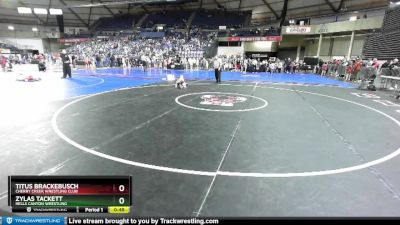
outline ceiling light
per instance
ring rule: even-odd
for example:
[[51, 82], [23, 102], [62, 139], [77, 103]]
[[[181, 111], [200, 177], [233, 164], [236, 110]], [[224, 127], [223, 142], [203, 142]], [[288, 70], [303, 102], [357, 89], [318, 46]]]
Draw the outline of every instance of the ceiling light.
[[352, 16], [348, 19], [351, 21], [356, 21], [357, 20], [357, 16]]
[[23, 14], [31, 14], [32, 12], [31, 8], [23, 7], [19, 7], [17, 8], [18, 12], [18, 13]]
[[50, 8], [49, 11], [50, 15], [62, 15], [63, 13], [62, 9]]
[[10, 25], [11, 26], [8, 26], [9, 31], [10, 30], [14, 30], [14, 27]]
[[38, 28], [34, 27], [32, 29], [33, 32], [37, 32], [38, 30]]
[[35, 14], [39, 14], [46, 15], [47, 13], [47, 9], [41, 8], [34, 8], [34, 12]]

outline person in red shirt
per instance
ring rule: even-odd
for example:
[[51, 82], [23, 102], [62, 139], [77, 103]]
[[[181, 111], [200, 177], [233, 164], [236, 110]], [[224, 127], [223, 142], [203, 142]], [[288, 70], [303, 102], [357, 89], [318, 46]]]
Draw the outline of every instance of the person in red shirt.
[[352, 76], [353, 72], [353, 61], [350, 61], [349, 64], [346, 69], [346, 74], [345, 81], [347, 81], [347, 82], [351, 81]]
[[375, 59], [374, 57], [372, 65], [375, 69], [379, 69], [380, 64], [379, 63], [376, 57]]
[[361, 70], [362, 66], [362, 60], [360, 59], [358, 59], [355, 64], [353, 68], [353, 74], [357, 79], [358, 81], [359, 77], [358, 74]]
[[7, 62], [7, 58], [5, 56], [1, 55], [0, 56], [0, 64], [4, 72], [5, 72], [6, 68], [5, 70]]

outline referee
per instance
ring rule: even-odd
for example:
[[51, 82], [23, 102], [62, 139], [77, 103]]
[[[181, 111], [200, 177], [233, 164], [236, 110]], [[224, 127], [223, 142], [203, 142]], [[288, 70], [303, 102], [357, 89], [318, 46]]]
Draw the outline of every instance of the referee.
[[221, 83], [221, 63], [220, 61], [216, 56], [214, 61], [213, 65], [214, 63], [215, 75], [216, 83]]
[[64, 79], [68, 77], [71, 78], [71, 60], [69, 55], [67, 54], [65, 48], [60, 55], [62, 61], [63, 67], [63, 75], [62, 79]]

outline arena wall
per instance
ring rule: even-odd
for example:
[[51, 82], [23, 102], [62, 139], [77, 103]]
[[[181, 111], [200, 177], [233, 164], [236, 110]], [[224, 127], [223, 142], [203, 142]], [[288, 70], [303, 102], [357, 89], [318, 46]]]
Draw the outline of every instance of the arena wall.
[[250, 42], [243, 42], [244, 46], [244, 51], [247, 52], [277, 52], [278, 42], [266, 41], [254, 41]]
[[0, 37], [0, 42], [1, 42], [12, 45], [20, 49], [33, 50], [38, 50], [40, 53], [44, 53], [43, 43], [42, 39], [38, 38], [37, 39], [31, 38], [10, 38]]
[[218, 49], [218, 55], [228, 55], [226, 56], [235, 55], [241, 55], [241, 57], [244, 53], [244, 46], [242, 45], [237, 47], [233, 46], [226, 47], [224, 46], [219, 46]]
[[[350, 34], [345, 36], [337, 36], [327, 37], [323, 38], [320, 55], [320, 59], [321, 58], [325, 60], [328, 60], [339, 57], [347, 56], [349, 44], [350, 44]], [[318, 38], [305, 38], [305, 56], [313, 57], [317, 55], [318, 43]], [[365, 41], [365, 35], [357, 35], [354, 39], [354, 43], [353, 45], [351, 57], [357, 57], [362, 55], [362, 51]]]

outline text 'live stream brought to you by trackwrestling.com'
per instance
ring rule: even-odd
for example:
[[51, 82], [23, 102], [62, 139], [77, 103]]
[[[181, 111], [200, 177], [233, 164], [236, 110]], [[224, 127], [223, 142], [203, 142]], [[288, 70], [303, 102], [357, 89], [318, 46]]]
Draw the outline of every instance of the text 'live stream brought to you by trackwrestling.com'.
[[1, 225], [35, 225], [39, 224], [44, 225], [148, 225], [171, 224], [197, 224], [201, 225], [210, 224], [220, 224], [220, 219], [204, 218], [161, 218], [163, 217], [155, 218], [130, 218], [126, 217], [120, 218], [96, 218], [74, 217], [2, 217]]

